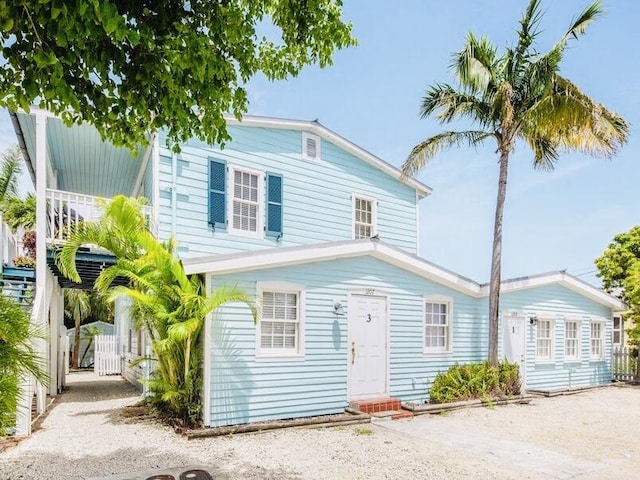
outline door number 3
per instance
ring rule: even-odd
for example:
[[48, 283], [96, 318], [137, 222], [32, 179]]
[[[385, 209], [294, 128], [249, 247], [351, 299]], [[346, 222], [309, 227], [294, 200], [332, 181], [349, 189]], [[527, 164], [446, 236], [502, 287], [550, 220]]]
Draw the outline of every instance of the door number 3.
[[370, 323], [372, 320], [371, 314], [367, 314], [367, 323]]

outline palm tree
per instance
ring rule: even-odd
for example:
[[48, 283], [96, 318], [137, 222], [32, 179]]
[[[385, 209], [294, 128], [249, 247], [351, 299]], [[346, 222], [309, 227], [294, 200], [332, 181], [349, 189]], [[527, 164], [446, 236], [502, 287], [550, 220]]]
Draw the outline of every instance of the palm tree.
[[[176, 244], [172, 241], [161, 243], [149, 232], [142, 210], [143, 201], [117, 195], [106, 207], [103, 215], [97, 222], [82, 222], [74, 225], [57, 261], [62, 273], [72, 280], [81, 281], [74, 262], [79, 246], [93, 244], [111, 251], [116, 257], [116, 263], [102, 271], [94, 285], [99, 292], [110, 292], [110, 300], [125, 296], [133, 301], [132, 312], [137, 328], [143, 328], [149, 336], [157, 365], [154, 379], [149, 384], [160, 407], [190, 424], [198, 422], [201, 406], [203, 343], [202, 335], [205, 317], [224, 304], [231, 302], [242, 302], [248, 305], [255, 321], [257, 313], [252, 300], [236, 287], [220, 287], [207, 297], [203, 281], [197, 276], [187, 276], [176, 252]], [[129, 279], [129, 286], [111, 287], [117, 277]]]
[[7, 148], [2, 154], [2, 159], [0, 162], [0, 203], [4, 201], [7, 197], [17, 195], [17, 184], [18, 178], [22, 170], [22, 153], [18, 145]]
[[15, 233], [18, 227], [22, 227], [26, 230], [31, 230], [35, 228], [36, 218], [36, 198], [34, 194], [28, 193], [24, 199], [17, 196], [11, 195], [6, 197], [0, 206], [2, 211], [4, 220]]
[[64, 289], [64, 299], [65, 315], [73, 320], [74, 324], [74, 342], [72, 367], [77, 369], [80, 365], [79, 357], [81, 334], [81, 324], [90, 316], [92, 312], [89, 295], [87, 291], [76, 289]]
[[466, 145], [474, 147], [489, 139], [496, 142], [499, 159], [498, 191], [495, 217], [489, 303], [489, 362], [497, 365], [499, 298], [501, 278], [502, 223], [509, 159], [517, 141], [524, 141], [533, 151], [533, 165], [535, 169], [553, 170], [561, 152], [573, 150], [596, 156], [612, 157], [626, 141], [629, 127], [624, 119], [587, 96], [573, 83], [559, 74], [559, 67], [569, 41], [583, 35], [588, 25], [602, 13], [601, 2], [597, 1], [583, 11], [551, 50], [546, 53], [539, 53], [534, 46], [542, 14], [539, 0], [531, 0], [521, 19], [516, 46], [505, 49], [501, 56], [489, 40], [468, 34], [464, 49], [453, 56], [452, 66], [459, 88], [446, 84], [436, 84], [428, 88], [421, 104], [421, 118], [437, 113], [437, 118], [442, 124], [461, 119], [469, 119], [479, 127], [475, 130], [461, 131], [446, 131], [428, 138], [413, 148], [402, 168], [404, 176], [414, 175], [426, 162], [444, 148]]

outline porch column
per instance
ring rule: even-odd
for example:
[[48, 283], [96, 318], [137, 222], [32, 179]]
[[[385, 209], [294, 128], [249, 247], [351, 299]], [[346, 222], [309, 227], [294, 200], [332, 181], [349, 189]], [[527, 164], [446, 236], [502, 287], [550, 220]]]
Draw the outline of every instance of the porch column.
[[[47, 168], [46, 130], [47, 116], [45, 112], [37, 111], [35, 115], [35, 152], [36, 176], [36, 297], [39, 293], [41, 301], [45, 304], [34, 305], [36, 318], [31, 317], [39, 327], [47, 331], [49, 309], [47, 303], [49, 284], [46, 259], [46, 206]], [[38, 413], [44, 411], [46, 403], [46, 387], [39, 382], [36, 386], [37, 408]], [[45, 371], [48, 371], [47, 341], [39, 339], [36, 343], [36, 349], [47, 367]]]

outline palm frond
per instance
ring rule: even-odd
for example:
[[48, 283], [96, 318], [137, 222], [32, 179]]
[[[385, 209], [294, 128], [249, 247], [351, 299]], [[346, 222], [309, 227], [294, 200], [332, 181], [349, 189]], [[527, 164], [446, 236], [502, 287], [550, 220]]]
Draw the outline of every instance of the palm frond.
[[537, 103], [529, 109], [523, 117], [522, 127], [523, 135], [533, 138], [543, 138], [551, 142], [556, 149], [581, 151], [587, 154], [609, 158], [615, 155], [627, 140], [629, 132], [629, 125], [622, 117], [606, 108], [583, 93], [578, 87], [568, 80], [556, 75], [554, 81], [552, 92], [545, 96]]
[[496, 138], [495, 132], [479, 131], [447, 131], [428, 138], [414, 147], [405, 161], [402, 167], [402, 173], [403, 177], [407, 177], [412, 176], [424, 166], [426, 162], [442, 150], [456, 146], [470, 146], [475, 147], [488, 138]]
[[22, 170], [22, 153], [18, 145], [14, 145], [3, 152], [0, 164], [0, 201], [4, 200], [5, 197], [10, 195], [17, 196], [17, 184], [18, 178]]
[[519, 77], [523, 67], [535, 53], [530, 50], [535, 40], [539, 34], [538, 26], [542, 17], [542, 14], [540, 6], [541, 0], [531, 0], [520, 21], [520, 27], [517, 32], [518, 40], [516, 47], [511, 52], [508, 64], [509, 74], [511, 81], [515, 78]]
[[490, 108], [488, 104], [474, 95], [456, 90], [451, 86], [446, 84], [436, 84], [428, 88], [422, 100], [420, 111], [421, 118], [425, 118], [438, 110], [442, 111], [436, 116], [441, 123], [447, 123], [453, 121], [454, 119], [466, 117], [478, 122], [483, 125], [489, 117]]
[[478, 93], [483, 95], [488, 91], [490, 91], [495, 79], [495, 72], [497, 53], [495, 46], [489, 42], [488, 38], [476, 38], [470, 31], [467, 35], [467, 41], [462, 51], [454, 54], [451, 66], [459, 82], [464, 88], [473, 93]]

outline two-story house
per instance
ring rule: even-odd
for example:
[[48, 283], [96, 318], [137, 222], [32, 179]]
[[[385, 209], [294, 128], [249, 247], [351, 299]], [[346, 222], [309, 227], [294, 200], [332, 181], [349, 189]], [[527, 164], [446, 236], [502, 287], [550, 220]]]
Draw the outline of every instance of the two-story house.
[[[97, 210], [95, 196], [110, 197], [118, 193], [149, 198], [151, 224], [161, 239], [176, 237], [186, 273], [204, 275], [209, 289], [225, 284], [238, 284], [261, 304], [261, 317], [255, 326], [247, 307], [231, 304], [206, 319], [203, 399], [204, 425], [219, 426], [266, 420], [339, 413], [353, 400], [394, 397], [406, 401], [426, 401], [434, 376], [454, 364], [486, 359], [488, 338], [487, 303], [488, 287], [437, 266], [418, 255], [418, 210], [420, 201], [432, 193], [430, 188], [415, 180], [402, 177], [399, 170], [318, 123], [246, 116], [242, 122], [229, 119], [230, 140], [222, 150], [191, 139], [177, 154], [165, 146], [163, 135], [155, 136], [134, 155], [103, 141], [91, 126], [65, 127], [60, 120], [41, 111], [13, 115], [14, 125], [35, 181], [38, 201], [38, 250], [34, 320], [50, 325], [51, 338], [57, 338], [61, 319], [61, 287], [73, 287], [60, 278], [49, 253], [62, 234], [64, 224], [75, 217], [92, 218]], [[613, 313], [624, 308], [620, 301], [562, 271], [503, 282], [501, 304], [501, 355], [520, 364], [522, 381], [525, 388], [553, 390], [604, 384], [611, 381], [611, 338]], [[129, 377], [135, 374], [128, 361], [144, 351], [128, 320], [124, 303], [117, 304], [116, 327], [122, 344], [123, 372]], [[84, 289], [110, 259], [104, 252], [87, 251], [81, 258]], [[59, 381], [51, 386], [51, 393], [64, 380], [58, 369], [58, 347], [52, 342], [42, 350]]]

